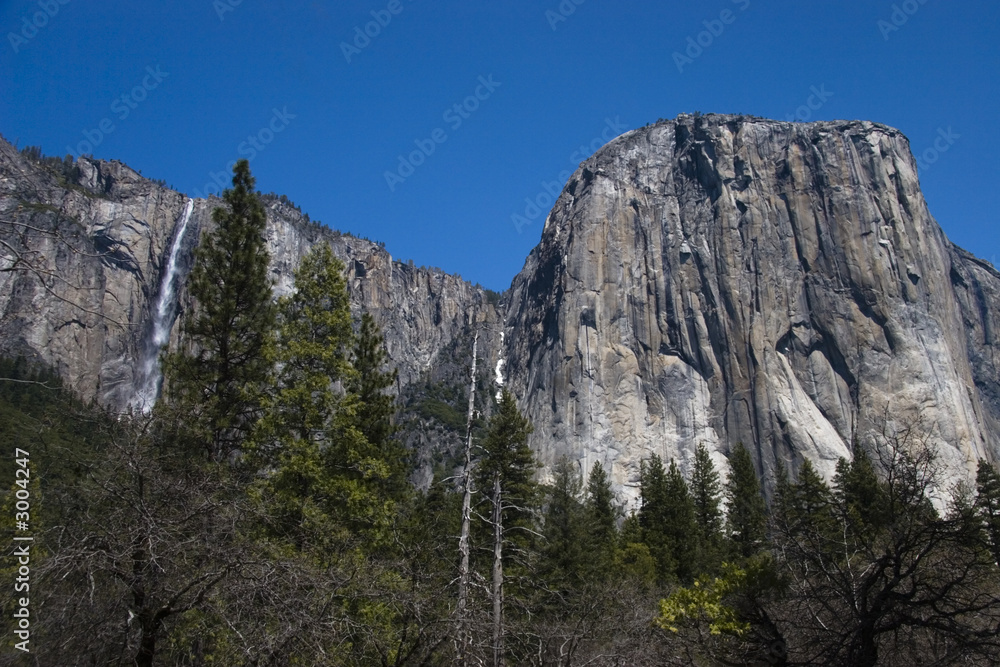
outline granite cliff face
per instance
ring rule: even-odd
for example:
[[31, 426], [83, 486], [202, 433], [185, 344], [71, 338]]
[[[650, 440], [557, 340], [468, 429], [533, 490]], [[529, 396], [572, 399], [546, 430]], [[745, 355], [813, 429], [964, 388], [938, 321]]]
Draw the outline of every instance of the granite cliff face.
[[899, 426], [915, 424], [918, 433], [936, 445], [952, 479], [968, 476], [978, 458], [1000, 454], [996, 318], [1000, 311], [1000, 273], [951, 244], [926, 209], [907, 139], [892, 128], [865, 122], [796, 124], [714, 115], [705, 117], [685, 116], [623, 135], [586, 161], [570, 180], [546, 221], [541, 241], [512, 285], [505, 325], [505, 368], [536, 428], [532, 444], [546, 464], [565, 454], [579, 461], [583, 470], [600, 461], [629, 498], [635, 498], [640, 460], [653, 453], [689, 466], [696, 445], [703, 442], [721, 460], [735, 441], [752, 447], [764, 472], [809, 458], [829, 477], [839, 456], [849, 456], [852, 440], [869, 441], [886, 414]]
[[[890, 127], [860, 122], [796, 124], [713, 115], [661, 122], [619, 137], [582, 164], [558, 199], [524, 268], [499, 301], [456, 276], [395, 261], [377, 244], [321, 228], [278, 197], [266, 197], [273, 277], [279, 294], [290, 290], [294, 268], [312, 244], [326, 239], [346, 265], [354, 306], [371, 311], [383, 326], [389, 353], [400, 372], [399, 391], [416, 426], [407, 431], [408, 442], [425, 452], [456, 442], [447, 411], [465, 405], [462, 384], [474, 327], [479, 327], [483, 393], [501, 376], [536, 426], [530, 443], [547, 466], [562, 455], [578, 462], [584, 474], [601, 461], [626, 501], [636, 498], [639, 462], [654, 452], [689, 466], [697, 443], [705, 443], [722, 465], [732, 444], [741, 440], [753, 449], [764, 472], [809, 458], [828, 476], [853, 441], [869, 441], [885, 414], [935, 443], [952, 479], [967, 477], [978, 457], [1000, 456], [1000, 384], [995, 327], [1000, 310], [1000, 273], [949, 242], [926, 209], [907, 139]], [[115, 162], [79, 160], [74, 166], [27, 158], [0, 140], [0, 254], [23, 270], [0, 272], [0, 352], [32, 357], [55, 367], [80, 394], [119, 408], [131, 401], [142, 380], [141, 358], [148, 345], [158, 292], [188, 199]], [[177, 258], [179, 318], [192, 308], [183, 283], [199, 233], [208, 228], [215, 201], [195, 200]]]
[[[0, 353], [23, 356], [53, 366], [82, 397], [95, 399], [116, 410], [132, 403], [143, 381], [142, 357], [149, 351], [153, 312], [175, 236], [180, 230], [189, 198], [146, 179], [120, 163], [79, 159], [74, 166], [27, 158], [0, 139], [0, 252], [6, 261], [3, 267], [20, 269], [0, 272]], [[399, 372], [400, 388], [439, 373], [452, 360], [439, 358], [457, 336], [464, 336], [477, 320], [489, 334], [498, 318], [483, 289], [441, 271], [396, 261], [377, 243], [342, 234], [311, 222], [290, 204], [275, 196], [264, 196], [268, 218], [267, 237], [276, 296], [287, 293], [292, 287], [294, 270], [313, 244], [326, 240], [345, 265], [354, 308], [371, 312], [382, 325], [389, 353]], [[211, 211], [220, 201], [195, 199], [177, 259], [179, 282], [174, 315], [181, 319], [193, 306], [184, 284], [200, 234], [212, 226]], [[180, 327], [173, 325], [170, 345], [177, 346]]]

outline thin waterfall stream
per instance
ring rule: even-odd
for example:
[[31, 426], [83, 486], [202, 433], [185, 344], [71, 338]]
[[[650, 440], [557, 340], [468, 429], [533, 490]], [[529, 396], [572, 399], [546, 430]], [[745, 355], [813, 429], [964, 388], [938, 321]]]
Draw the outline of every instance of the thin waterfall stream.
[[182, 218], [173, 239], [165, 269], [162, 273], [158, 293], [152, 313], [153, 317], [148, 339], [144, 347], [136, 393], [131, 403], [133, 407], [148, 413], [155, 404], [159, 393], [162, 377], [159, 360], [160, 351], [167, 344], [177, 309], [176, 290], [178, 275], [178, 259], [190, 218], [193, 210], [194, 200], [188, 198]]

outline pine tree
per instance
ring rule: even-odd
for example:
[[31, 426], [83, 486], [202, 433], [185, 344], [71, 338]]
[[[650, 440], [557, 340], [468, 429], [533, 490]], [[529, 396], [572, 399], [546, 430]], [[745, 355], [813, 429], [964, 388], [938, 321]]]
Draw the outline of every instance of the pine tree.
[[818, 473], [810, 461], [806, 459], [799, 470], [798, 481], [792, 485], [787, 510], [790, 530], [804, 539], [819, 553], [824, 553], [825, 541], [833, 529], [832, 496], [830, 488]]
[[692, 471], [690, 487], [698, 527], [699, 547], [699, 561], [702, 565], [702, 570], [712, 571], [720, 564], [723, 533], [723, 516], [721, 508], [722, 494], [722, 485], [707, 448], [700, 443], [696, 449], [694, 466]]
[[252, 453], [260, 468], [269, 472], [259, 498], [269, 507], [273, 530], [292, 540], [299, 548], [316, 547], [321, 558], [351, 539], [363, 537], [370, 543], [377, 542], [391, 514], [391, 502], [382, 494], [390, 466], [358, 427], [359, 397], [345, 388], [357, 385], [357, 372], [350, 364], [353, 332], [342, 263], [334, 257], [326, 243], [313, 247], [296, 272], [294, 294], [281, 300], [280, 330], [274, 354], [278, 370], [275, 391], [266, 399], [263, 416], [254, 435]]
[[788, 523], [791, 515], [791, 505], [793, 497], [792, 483], [789, 478], [787, 469], [784, 464], [776, 465], [775, 474], [775, 485], [774, 496], [769, 511], [771, 526], [778, 533], [787, 532]]
[[614, 506], [614, 496], [608, 476], [601, 464], [597, 462], [592, 468], [589, 476], [584, 507], [587, 536], [586, 540], [589, 553], [589, 568], [592, 578], [606, 576], [613, 566], [618, 542], [617, 521], [621, 511]]
[[662, 583], [672, 581], [678, 565], [674, 562], [672, 545], [669, 540], [667, 528], [667, 482], [666, 471], [659, 456], [654, 454], [648, 461], [641, 462], [640, 473], [640, 483], [641, 503], [638, 515], [639, 524], [642, 530], [642, 541], [648, 548], [657, 566], [657, 579]]
[[487, 431], [482, 443], [482, 454], [475, 473], [479, 481], [477, 486], [492, 504], [493, 498], [491, 490], [495, 481], [499, 480], [503, 496], [501, 503], [503, 510], [502, 517], [506, 526], [529, 521], [536, 500], [537, 488], [534, 478], [538, 465], [532, 452], [527, 444], [527, 439], [533, 430], [531, 423], [518, 410], [513, 395], [504, 389], [496, 409], [487, 425]]
[[675, 575], [682, 583], [691, 583], [698, 567], [696, 561], [699, 539], [699, 530], [696, 518], [695, 506], [687, 485], [675, 461], [671, 460], [666, 477], [666, 501], [664, 509], [665, 531], [675, 568]]
[[195, 351], [192, 355], [181, 353], [168, 356], [166, 366], [168, 397], [213, 458], [221, 459], [237, 448], [254, 422], [258, 412], [260, 390], [271, 368], [265, 353], [273, 334], [275, 311], [268, 271], [269, 257], [265, 244], [266, 216], [246, 159], [235, 164], [232, 187], [223, 193], [224, 207], [216, 208], [212, 215], [217, 228], [205, 236], [197, 250], [188, 288], [197, 303], [196, 310], [184, 328], [184, 336]]
[[534, 427], [518, 410], [513, 396], [507, 389], [503, 389], [497, 410], [489, 421], [488, 430], [482, 446], [483, 452], [477, 471], [480, 482], [478, 486], [491, 505], [490, 522], [493, 532], [493, 552], [491, 597], [493, 602], [493, 667], [500, 667], [505, 661], [503, 621], [504, 571], [505, 561], [510, 559], [510, 551], [505, 549], [512, 538], [513, 528], [529, 526], [536, 493], [533, 475], [537, 466], [533, 454], [527, 444], [527, 439]]
[[834, 497], [841, 511], [847, 518], [849, 525], [856, 531], [869, 531], [880, 528], [882, 521], [881, 516], [884, 511], [884, 492], [874, 467], [867, 453], [862, 448], [856, 448], [853, 460], [849, 462], [844, 459], [838, 460], [834, 482]]
[[733, 448], [730, 457], [730, 475], [725, 487], [727, 506], [727, 521], [729, 537], [738, 555], [743, 558], [749, 558], [761, 549], [765, 535], [766, 519], [766, 506], [761, 491], [760, 484], [751, 455], [741, 442]]
[[650, 548], [644, 541], [644, 532], [639, 514], [633, 511], [624, 521], [620, 535], [620, 545], [616, 552], [616, 569], [620, 570], [624, 575], [642, 584], [652, 584], [659, 578], [657, 562], [652, 553]]
[[407, 478], [410, 468], [409, 456], [402, 444], [394, 437], [396, 428], [392, 421], [396, 410], [394, 396], [385, 392], [396, 384], [398, 374], [396, 370], [389, 371], [385, 370], [389, 360], [381, 333], [375, 319], [368, 313], [363, 313], [355, 341], [352, 362], [354, 372], [347, 384], [348, 391], [358, 398], [356, 417], [358, 427], [380, 459], [386, 462], [390, 469], [390, 474], [385, 481], [385, 493], [399, 500], [407, 489]]
[[985, 460], [980, 460], [978, 464], [976, 482], [977, 493], [975, 505], [982, 519], [985, 531], [996, 562], [1000, 565], [1000, 475], [995, 467]]
[[543, 554], [548, 579], [554, 587], [579, 586], [587, 561], [592, 555], [587, 551], [584, 509], [580, 501], [582, 485], [573, 463], [567, 457], [561, 457], [553, 467], [553, 482], [548, 494], [543, 533], [545, 539]]

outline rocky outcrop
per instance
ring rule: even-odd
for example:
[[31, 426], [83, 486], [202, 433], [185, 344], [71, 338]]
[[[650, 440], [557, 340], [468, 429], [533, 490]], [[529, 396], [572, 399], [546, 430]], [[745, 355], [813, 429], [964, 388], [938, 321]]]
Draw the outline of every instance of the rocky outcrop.
[[[189, 199], [118, 163], [79, 159], [75, 164], [49, 159], [30, 159], [0, 140], [0, 238], [4, 243], [5, 268], [12, 268], [19, 248], [26, 260], [14, 270], [0, 272], [0, 353], [27, 357], [56, 368], [69, 385], [86, 398], [95, 398], [112, 409], [124, 409], [133, 399], [142, 380], [140, 359], [151, 335], [152, 311], [163, 276], [170, 248]], [[264, 196], [268, 217], [267, 238], [276, 297], [291, 291], [296, 266], [313, 244], [326, 241], [345, 265], [355, 311], [369, 310], [382, 325], [389, 354], [399, 371], [400, 389], [452, 361], [439, 356], [476, 322], [487, 332], [496, 328], [496, 310], [483, 289], [437, 269], [420, 268], [393, 259], [380, 244], [343, 234], [311, 222], [283, 198]], [[212, 227], [211, 212], [220, 201], [196, 199], [178, 262], [182, 279], [189, 272], [199, 235]], [[191, 311], [192, 303], [181, 279], [178, 318]], [[180, 327], [174, 326], [170, 345], [177, 346]]]
[[[826, 476], [854, 442], [866, 444], [887, 420], [936, 445], [950, 481], [968, 477], [978, 458], [1000, 455], [1000, 371], [996, 362], [1000, 277], [993, 267], [952, 245], [927, 211], [906, 137], [894, 129], [866, 122], [790, 124], [740, 116], [681, 116], [625, 134], [584, 162], [572, 177], [546, 220], [542, 238], [508, 292], [499, 297], [441, 271], [394, 260], [380, 245], [316, 225], [281, 197], [265, 196], [272, 273], [278, 295], [290, 291], [295, 267], [313, 244], [326, 240], [345, 263], [355, 309], [371, 311], [382, 325], [390, 357], [399, 370], [399, 393], [409, 412], [408, 442], [424, 454], [423, 482], [433, 461], [449, 465], [448, 451], [464, 421], [464, 386], [473, 330], [479, 328], [483, 397], [502, 379], [536, 427], [530, 443], [545, 465], [567, 456], [585, 473], [601, 461], [626, 501], [636, 499], [639, 462], [653, 453], [689, 467], [697, 444], [708, 446], [721, 466], [735, 441], [750, 445], [764, 474], [811, 459]], [[6, 271], [0, 272], [0, 353], [25, 355], [54, 366], [80, 394], [120, 408], [134, 396], [140, 370], [136, 362], [149, 335], [152, 307], [187, 198], [117, 163], [82, 159], [75, 163], [29, 158], [0, 141], [0, 238]], [[214, 201], [195, 200], [178, 265], [186, 276], [199, 234], [210, 228]], [[192, 309], [181, 284], [179, 318]]]
[[547, 465], [561, 455], [578, 461], [584, 471], [599, 460], [628, 497], [635, 498], [640, 460], [654, 453], [688, 467], [697, 444], [706, 444], [720, 462], [735, 441], [752, 447], [764, 472], [810, 459], [829, 477], [839, 456], [850, 456], [851, 442], [870, 440], [886, 415], [898, 426], [915, 425], [917, 434], [935, 444], [952, 480], [968, 476], [978, 458], [1000, 453], [996, 322], [1000, 273], [949, 243], [926, 208], [906, 137], [894, 129], [866, 122], [796, 124], [714, 115], [685, 116], [626, 134], [600, 150], [574, 174], [547, 219], [541, 241], [512, 285], [504, 331], [506, 368], [535, 427], [532, 444]]
[[148, 319], [149, 303], [154, 296], [164, 253], [185, 200], [183, 195], [154, 184], [120, 163], [80, 160], [74, 164], [28, 159], [0, 140], [0, 238], [3, 242], [3, 269], [0, 273], [0, 352], [24, 356], [54, 367], [69, 385], [84, 397], [119, 406], [132, 395], [135, 362]]

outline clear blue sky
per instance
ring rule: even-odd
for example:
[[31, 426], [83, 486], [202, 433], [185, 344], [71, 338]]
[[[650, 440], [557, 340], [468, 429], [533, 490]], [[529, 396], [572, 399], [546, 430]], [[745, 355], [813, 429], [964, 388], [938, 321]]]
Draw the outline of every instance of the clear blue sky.
[[[932, 149], [942, 130], [952, 137], [921, 176], [929, 206], [951, 239], [985, 259], [1000, 258], [1000, 219], [995, 204], [1000, 148], [1000, 4], [993, 0], [909, 0], [899, 3], [893, 27], [893, 1], [715, 0], [704, 2], [577, 0], [554, 0], [455, 1], [395, 0], [292, 1], [184, 0], [168, 3], [104, 0], [0, 1], [0, 132], [9, 139], [60, 156], [96, 138], [95, 157], [120, 160], [193, 196], [243, 151], [262, 190], [286, 194], [314, 219], [385, 243], [393, 256], [445, 269], [496, 290], [505, 289], [539, 239], [544, 213], [518, 232], [510, 216], [525, 213], [525, 198], [547, 200], [543, 185], [572, 170], [613, 120], [620, 130], [693, 111], [749, 114], [784, 119], [809, 102], [812, 88], [832, 94], [810, 114], [812, 119], [868, 119], [901, 128], [917, 153]], [[700, 36], [707, 47], [679, 68], [674, 55], [709, 28], [720, 34]], [[434, 152], [410, 173], [397, 158], [434, 143]], [[388, 24], [367, 26], [377, 36], [345, 55], [344, 46], [377, 17]], [[408, 176], [390, 189], [385, 171]]]

